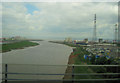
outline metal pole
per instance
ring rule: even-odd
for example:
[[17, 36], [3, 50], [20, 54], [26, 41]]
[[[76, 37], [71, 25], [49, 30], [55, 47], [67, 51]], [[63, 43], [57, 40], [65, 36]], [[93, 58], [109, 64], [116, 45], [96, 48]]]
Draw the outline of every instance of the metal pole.
[[115, 26], [115, 43], [117, 43], [118, 39], [118, 35], [117, 30], [118, 32], [117, 25], [116, 23]]
[[95, 13], [94, 20], [94, 24], [93, 37], [93, 42], [95, 43], [97, 41], [97, 37], [96, 34], [97, 36], [96, 31], [96, 15]]
[[5, 64], [5, 83], [9, 83], [7, 81], [8, 76], [7, 75], [8, 70], [8, 66], [9, 65]]
[[72, 66], [72, 83], [74, 83], [74, 66]]

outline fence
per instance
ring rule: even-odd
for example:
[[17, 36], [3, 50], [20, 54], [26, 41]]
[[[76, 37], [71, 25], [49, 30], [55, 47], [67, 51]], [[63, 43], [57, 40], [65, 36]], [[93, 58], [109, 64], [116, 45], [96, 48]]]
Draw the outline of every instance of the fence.
[[[49, 83], [53, 82], [52, 83], [56, 82], [54, 83], [68, 83], [66, 82], [71, 83], [83, 82], [98, 81], [115, 81], [115, 82], [120, 80], [119, 76], [120, 76], [119, 70], [118, 67], [120, 67], [119, 65], [36, 65], [36, 66], [41, 68], [42, 67], [53, 67], [53, 68], [57, 67], [61, 68], [59, 67], [70, 67], [72, 68], [72, 72], [70, 73], [71, 72], [67, 73], [49, 73], [52, 72], [52, 71], [45, 73], [40, 72], [42, 73], [40, 73], [36, 71], [36, 73], [34, 72], [21, 72], [24, 70], [22, 70], [18, 72], [14, 71], [16, 72], [11, 71], [13, 72], [9, 72], [9, 67], [11, 67], [11, 65], [9, 64], [4, 64], [3, 67], [4, 68], [2, 74], [3, 75], [5, 76], [2, 79], [3, 83], [24, 83], [25, 80], [25, 83], [28, 83], [29, 80], [29, 83], [37, 83], [37, 82], [34, 81], [38, 81], [38, 83]], [[100, 73], [86, 73], [82, 72], [84, 73], [75, 72], [75, 68], [77, 68], [78, 67], [82, 68], [87, 67], [109, 67], [118, 68], [115, 71], [117, 72], [109, 73], [104, 73], [98, 72]], [[71, 79], [48, 79], [46, 78], [42, 79], [36, 78], [38, 79], [33, 78], [35, 79], [31, 78], [30, 79], [26, 78], [28, 79], [20, 78], [9, 78], [8, 74], [9, 75], [15, 75], [19, 76], [20, 75], [24, 76], [26, 75], [31, 76], [29, 75], [34, 76], [49, 76], [49, 77], [53, 76], [57, 77], [55, 76], [71, 76]], [[87, 79], [89, 78], [76, 79], [76, 76], [80, 77], [81, 75], [82, 77], [86, 76], [84, 77], [88, 76], [92, 77], [93, 76], [106, 76], [109, 78], [97, 78]], [[23, 68], [27, 66], [27, 65], [23, 65], [25, 66], [21, 69], [25, 69]], [[28, 68], [27, 71], [28, 69], [30, 70], [32, 69]], [[112, 77], [112, 78], [110, 77], [111, 75]], [[19, 66], [21, 65], [16, 65]], [[30, 64], [29, 66], [31, 66]], [[33, 66], [35, 66], [34, 64]]]

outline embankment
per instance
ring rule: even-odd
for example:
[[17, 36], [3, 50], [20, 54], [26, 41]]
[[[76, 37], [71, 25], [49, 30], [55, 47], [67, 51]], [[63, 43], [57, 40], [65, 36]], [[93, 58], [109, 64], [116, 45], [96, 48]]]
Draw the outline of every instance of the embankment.
[[[72, 79], [72, 75], [67, 75], [69, 72], [69, 74], [72, 73], [72, 66], [68, 66], [65, 72], [65, 74], [63, 78], [64, 79]], [[76, 57], [72, 54], [74, 53], [72, 52], [69, 57], [68, 61], [68, 65], [70, 65], [74, 64], [75, 60]]]

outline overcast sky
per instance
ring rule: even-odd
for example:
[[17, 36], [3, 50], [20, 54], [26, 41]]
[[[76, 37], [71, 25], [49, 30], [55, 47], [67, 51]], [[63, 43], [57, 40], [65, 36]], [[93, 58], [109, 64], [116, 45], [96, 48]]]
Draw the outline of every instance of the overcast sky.
[[95, 12], [97, 16], [97, 37], [100, 38], [109, 39], [113, 39], [114, 35], [114, 26], [118, 21], [118, 3], [116, 2], [91, 2], [82, 2], [76, 3], [70, 2], [72, 3], [65, 2], [59, 3], [61, 2], [54, 3], [56, 2], [50, 3], [44, 3], [40, 2], [34, 3], [36, 2], [16, 3], [14, 2], [10, 3], [6, 2], [2, 4], [3, 11], [2, 9], [2, 17], [3, 17], [2, 21], [3, 35], [4, 37], [17, 36], [21, 36], [29, 38], [49, 39], [63, 39], [66, 37], [71, 37], [75, 39], [79, 39], [90, 38], [93, 36], [93, 30], [94, 26], [93, 24], [94, 16]]

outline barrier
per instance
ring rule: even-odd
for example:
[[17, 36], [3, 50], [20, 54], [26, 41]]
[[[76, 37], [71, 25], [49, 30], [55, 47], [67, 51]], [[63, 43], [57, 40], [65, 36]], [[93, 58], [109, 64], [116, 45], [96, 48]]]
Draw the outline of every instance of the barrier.
[[[119, 76], [118, 78], [112, 78], [108, 79], [110, 78], [104, 79], [76, 79], [73, 77], [78, 76], [89, 76], [87, 75], [91, 76], [95, 76], [110, 75], [116, 75], [116, 76], [120, 75], [120, 73], [75, 73], [74, 70], [75, 67], [119, 67], [119, 65], [35, 65], [38, 66], [42, 67], [47, 66], [54, 67], [58, 66], [57, 67], [62, 66], [66, 66], [70, 67], [68, 66], [72, 67], [72, 72], [70, 73], [33, 73], [31, 72], [27, 73], [29, 72], [24, 73], [16, 72], [9, 72], [9, 70], [8, 65], [10, 64], [6, 64], [2, 66], [6, 67], [5, 68], [5, 71], [0, 74], [6, 75], [4, 76], [6, 77], [2, 79], [3, 83], [5, 82], [6, 83], [10, 83], [7, 81], [60, 81], [60, 83], [65, 82], [71, 82], [71, 83], [83, 81], [119, 81], [120, 80]], [[19, 78], [15, 79], [17, 78], [14, 79], [8, 78], [8, 75], [30, 75], [35, 76], [33, 75], [41, 76], [39, 75], [45, 76], [49, 76], [47, 75], [52, 76], [56, 76], [67, 75], [71, 75], [72, 77], [72, 79], [17, 79]]]

